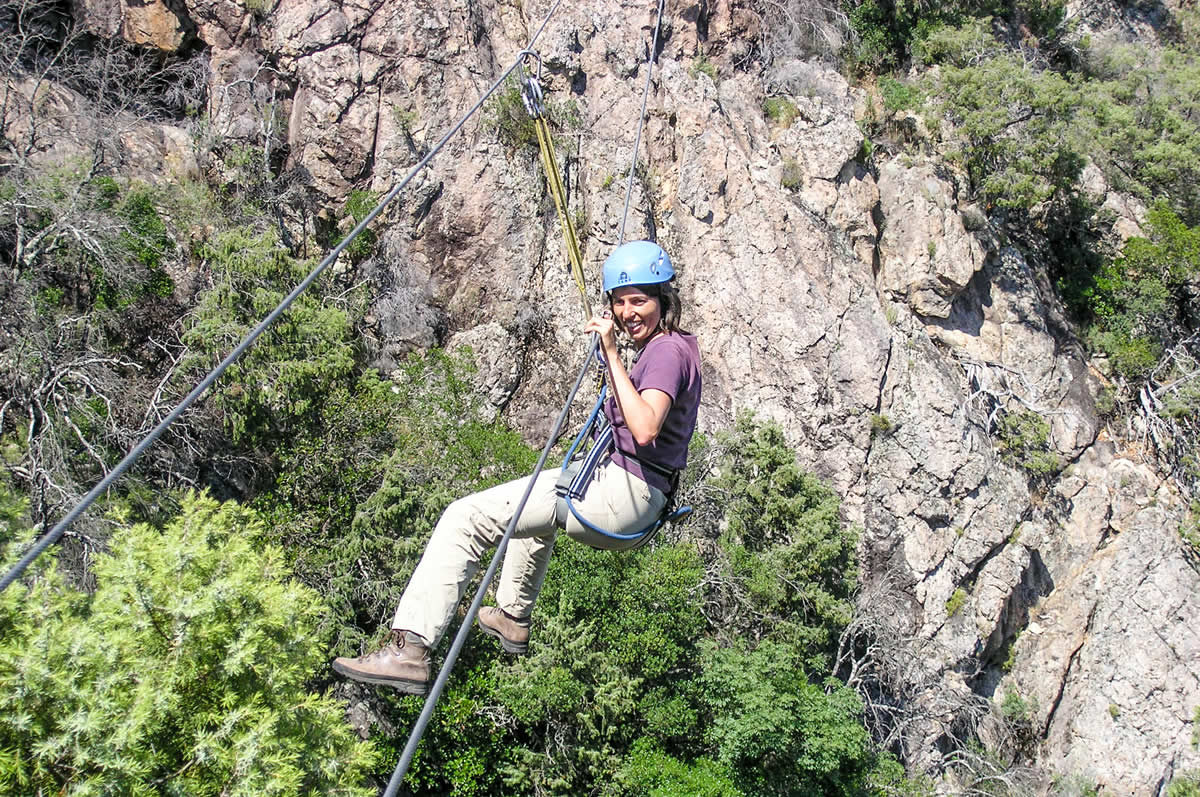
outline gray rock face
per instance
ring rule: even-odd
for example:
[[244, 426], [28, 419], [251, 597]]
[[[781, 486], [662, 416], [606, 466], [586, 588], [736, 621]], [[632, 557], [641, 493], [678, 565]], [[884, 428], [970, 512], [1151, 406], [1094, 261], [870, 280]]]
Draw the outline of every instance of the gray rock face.
[[[855, 160], [863, 142], [853, 112], [862, 99], [836, 71], [808, 63], [781, 64], [764, 80], [716, 58], [717, 78], [694, 66], [701, 39], [692, 7], [667, 5], [672, 25], [655, 63], [625, 238], [653, 236], [673, 254], [686, 307], [685, 324], [699, 335], [705, 366], [704, 428], [723, 426], [744, 408], [778, 421], [806, 464], [837, 487], [849, 521], [862, 524], [868, 578], [886, 573], [901, 584], [911, 616], [904, 619], [923, 652], [901, 685], [933, 708], [1016, 693], [1032, 702], [1040, 763], [1047, 772], [1081, 775], [1120, 794], [1151, 794], [1173, 772], [1200, 767], [1191, 739], [1194, 707], [1200, 703], [1200, 577], [1181, 555], [1176, 531], [1184, 503], [1132, 449], [1119, 457], [1099, 436], [1094, 377], [1037, 264], [991, 235], [984, 212], [961, 201], [943, 163], [892, 159], [871, 171]], [[468, 110], [531, 36], [550, 3], [403, 3], [342, 4], [288, 0], [256, 13], [231, 0], [190, 0], [186, 12], [211, 51], [213, 124], [224, 135], [254, 141], [278, 134], [333, 216], [351, 188], [387, 191]], [[379, 254], [361, 268], [376, 290], [368, 341], [385, 370], [412, 347], [470, 344], [478, 354], [480, 382], [495, 408], [535, 440], [546, 432], [584, 351], [579, 303], [566, 272], [566, 255], [533, 151], [496, 134], [476, 116], [381, 218]], [[601, 1], [564, 5], [537, 42], [550, 99], [573, 104], [579, 120], [557, 130], [571, 207], [582, 223], [589, 280], [598, 285], [599, 264], [618, 241], [653, 18], [653, 7]], [[1001, 417], [1033, 412], [1049, 424], [1046, 452], [1075, 468], [1039, 481], [997, 433]], [[938, 768], [935, 740], [957, 721], [951, 710], [931, 708], [904, 743], [913, 766]], [[749, 23], [727, 2], [709, 8], [705, 51], [734, 55]], [[787, 125], [764, 118], [765, 90], [790, 100], [798, 111]], [[263, 119], [287, 119], [285, 131], [266, 131]]]
[[967, 232], [951, 186], [936, 175], [934, 163], [926, 162], [909, 166], [903, 159], [895, 159], [881, 166], [879, 184], [881, 213], [887, 221], [879, 241], [880, 268], [876, 282], [884, 295], [907, 304], [921, 316], [943, 318], [950, 316], [952, 302], [967, 286], [973, 276], [983, 265], [985, 253], [975, 236]]

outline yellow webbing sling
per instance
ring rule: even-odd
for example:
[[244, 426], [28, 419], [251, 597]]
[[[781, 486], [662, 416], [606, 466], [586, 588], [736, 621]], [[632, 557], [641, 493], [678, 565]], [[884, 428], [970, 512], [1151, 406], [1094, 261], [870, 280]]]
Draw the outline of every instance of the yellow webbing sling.
[[541, 159], [548, 186], [553, 197], [564, 236], [565, 245], [570, 265], [570, 271], [580, 293], [585, 320], [591, 319], [592, 311], [585, 284], [580, 247], [574, 224], [567, 211], [566, 193], [555, 153], [551, 134], [544, 109], [540, 87], [532, 76], [527, 76], [521, 91], [526, 107], [533, 119], [538, 139]]

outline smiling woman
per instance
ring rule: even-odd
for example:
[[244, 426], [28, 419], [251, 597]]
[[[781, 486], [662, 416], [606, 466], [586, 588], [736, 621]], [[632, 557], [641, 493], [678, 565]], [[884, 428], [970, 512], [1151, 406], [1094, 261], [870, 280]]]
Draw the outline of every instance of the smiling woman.
[[[642, 541], [637, 532], [653, 527], [669, 504], [696, 425], [701, 389], [700, 358], [696, 338], [679, 328], [680, 299], [672, 283], [675, 271], [665, 251], [655, 243], [637, 240], [618, 247], [603, 264], [603, 282], [610, 310], [587, 321], [583, 331], [599, 335], [612, 394], [602, 408], [612, 428], [611, 444], [582, 495], [560, 525], [556, 518], [558, 468], [539, 473], [506, 552], [496, 596], [498, 607], [482, 607], [477, 618], [482, 631], [498, 638], [505, 651], [519, 655], [528, 651], [532, 609], [542, 585], [559, 528], [586, 545], [613, 550], [636, 547]], [[388, 642], [378, 651], [355, 658], [337, 658], [332, 665], [336, 671], [354, 680], [391, 686], [407, 693], [426, 694], [430, 678], [430, 651], [442, 637], [468, 584], [486, 551], [500, 543], [529, 482], [519, 479], [455, 501], [444, 512], [397, 608]], [[627, 371], [618, 353], [617, 332], [628, 335], [637, 353], [634, 366]]]

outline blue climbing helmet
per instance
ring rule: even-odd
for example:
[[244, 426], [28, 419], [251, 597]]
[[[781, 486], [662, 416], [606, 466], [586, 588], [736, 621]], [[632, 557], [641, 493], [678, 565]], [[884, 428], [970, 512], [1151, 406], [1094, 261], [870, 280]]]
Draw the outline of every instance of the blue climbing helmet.
[[625, 243], [613, 251], [605, 261], [603, 267], [603, 292], [607, 294], [616, 288], [628, 285], [641, 285], [665, 283], [674, 278], [674, 271], [669, 256], [657, 243], [642, 240]]

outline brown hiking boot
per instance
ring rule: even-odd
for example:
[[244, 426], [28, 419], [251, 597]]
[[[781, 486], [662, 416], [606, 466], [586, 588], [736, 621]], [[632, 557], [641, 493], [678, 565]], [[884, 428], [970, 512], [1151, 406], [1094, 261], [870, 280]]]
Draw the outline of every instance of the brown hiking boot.
[[479, 625], [484, 632], [497, 638], [505, 652], [520, 655], [527, 653], [530, 634], [530, 621], [514, 618], [496, 607], [485, 606], [480, 608], [477, 619]]
[[337, 657], [333, 663], [333, 669], [344, 676], [362, 682], [390, 686], [406, 693], [422, 696], [428, 692], [431, 664], [429, 650], [421, 636], [411, 632], [393, 629], [388, 640], [380, 650], [355, 658]]

